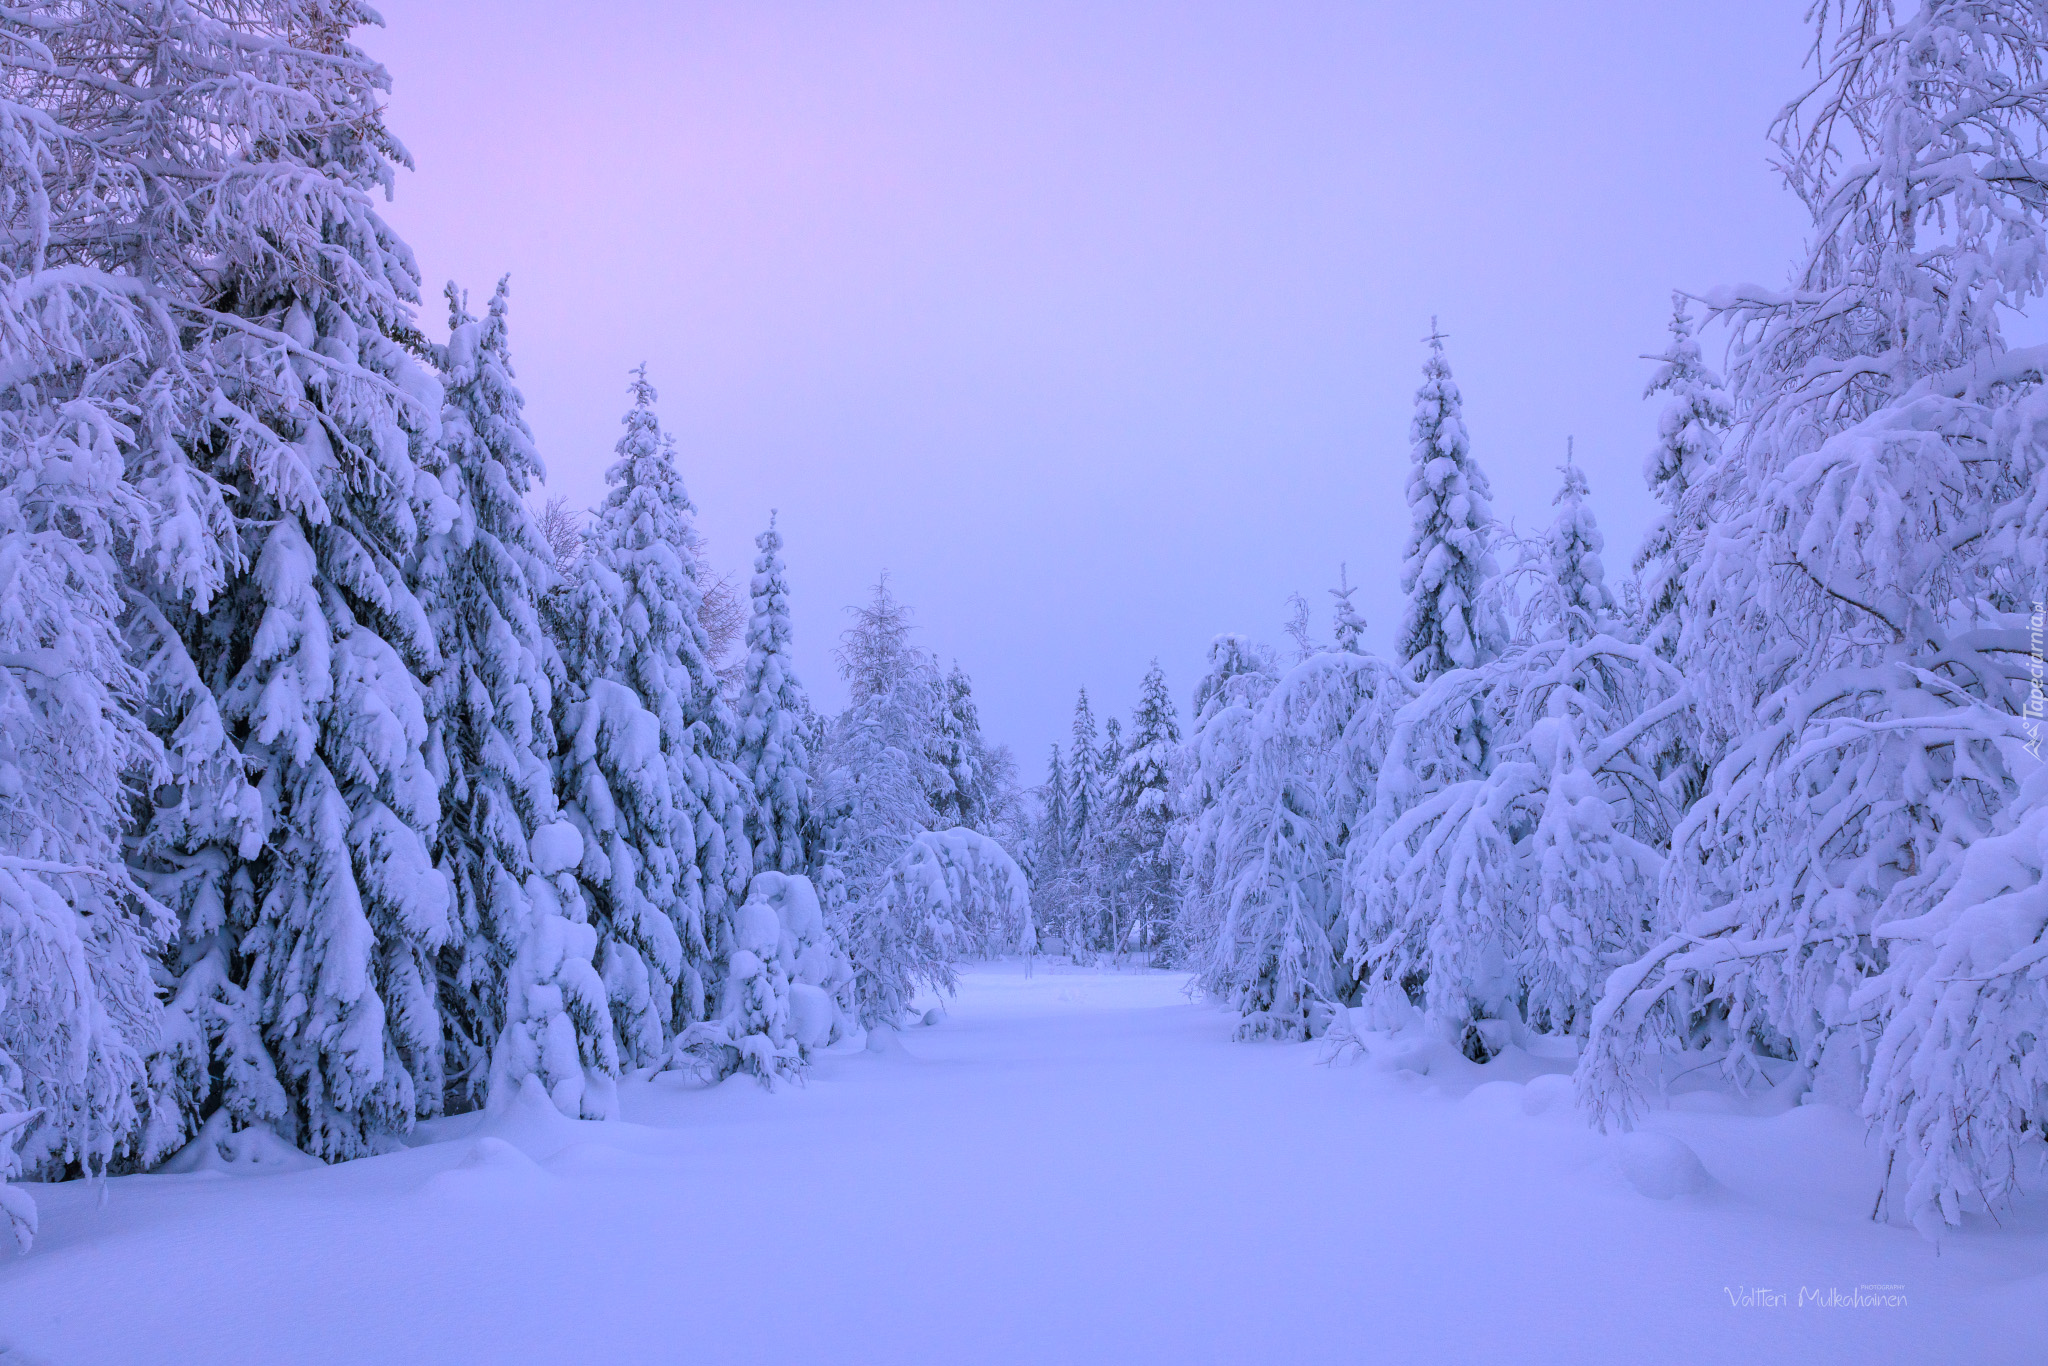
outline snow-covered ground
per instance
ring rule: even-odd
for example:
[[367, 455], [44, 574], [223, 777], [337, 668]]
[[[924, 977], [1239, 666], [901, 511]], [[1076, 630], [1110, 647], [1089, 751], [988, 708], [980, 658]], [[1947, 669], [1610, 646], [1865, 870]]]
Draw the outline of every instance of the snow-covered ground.
[[[34, 1253], [0, 1266], [0, 1364], [371, 1363], [1272, 1362], [2015, 1362], [2048, 1360], [2048, 1205], [2038, 1200], [1934, 1244], [1866, 1218], [1878, 1178], [1855, 1119], [1827, 1105], [1763, 1114], [1713, 1113], [1713, 1101], [1653, 1117], [1699, 1153], [1714, 1182], [1704, 1194], [1648, 1199], [1624, 1175], [1615, 1148], [1564, 1114], [1557, 1082], [1485, 1081], [1564, 1067], [1514, 1054], [1485, 1072], [1438, 1058], [1424, 1077], [1379, 1058], [1325, 1066], [1323, 1045], [1230, 1044], [1228, 1017], [1185, 998], [1179, 975], [1048, 969], [971, 968], [943, 1021], [905, 1034], [900, 1051], [829, 1056], [805, 1085], [770, 1093], [744, 1078], [707, 1090], [665, 1080], [626, 1089], [627, 1124], [574, 1124], [537, 1109], [444, 1122], [418, 1149], [330, 1168], [139, 1177], [34, 1188], [44, 1222]], [[1802, 1294], [1874, 1287], [1904, 1303], [1853, 1308], [1802, 1303]]]

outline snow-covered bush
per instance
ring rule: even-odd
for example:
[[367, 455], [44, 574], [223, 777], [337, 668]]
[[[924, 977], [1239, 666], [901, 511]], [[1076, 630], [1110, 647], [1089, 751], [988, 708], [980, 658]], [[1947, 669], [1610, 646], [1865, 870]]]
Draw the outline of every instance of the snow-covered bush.
[[1911, 1159], [1897, 1206], [1929, 1232], [1956, 1222], [1976, 1202], [1994, 1203], [2016, 1193], [2023, 1145], [2038, 1151], [2048, 1064], [2041, 1041], [2048, 1014], [2048, 768], [2036, 768], [2024, 796], [2003, 819], [2004, 829], [1973, 842], [1949, 891], [1924, 916], [1887, 923], [1876, 931], [1889, 952], [1889, 965], [1862, 988], [1850, 1009], [1885, 1020], [1872, 1055], [1873, 1082], [1866, 1106], [1892, 1150]]
[[678, 1041], [678, 1051], [713, 1079], [744, 1070], [767, 1084], [798, 1072], [812, 1053], [847, 1035], [855, 1026], [849, 998], [855, 970], [826, 924], [817, 893], [808, 877], [771, 872], [755, 874], [748, 897], [734, 917], [734, 945], [723, 970], [718, 1005], [710, 1020], [692, 1025]]
[[921, 831], [912, 837], [878, 889], [853, 908], [853, 958], [858, 970], [855, 991], [861, 1023], [869, 1027], [899, 1025], [921, 987], [950, 991], [955, 984], [954, 961], [968, 953], [1030, 952], [1036, 941], [1028, 882], [1013, 858], [994, 840], [957, 826], [943, 831]]
[[1226, 846], [1227, 801], [1248, 779], [1242, 774], [1253, 748], [1252, 721], [1256, 709], [1278, 680], [1271, 655], [1244, 637], [1232, 634], [1217, 637], [1208, 648], [1207, 667], [1194, 692], [1189, 737], [1177, 757], [1171, 792], [1176, 814], [1175, 837], [1179, 845], [1181, 886], [1170, 957], [1184, 963], [1205, 962], [1218, 941], [1228, 908], [1234, 869], [1218, 852]]
[[1199, 879], [1189, 893], [1213, 899], [1214, 934], [1192, 960], [1204, 990], [1237, 1010], [1240, 1037], [1299, 1038], [1319, 1034], [1333, 1007], [1350, 1003], [1355, 994], [1343, 906], [1343, 871], [1347, 848], [1384, 755], [1386, 715], [1410, 695], [1408, 684], [1376, 656], [1344, 652], [1315, 655], [1294, 667], [1237, 718], [1228, 707], [1210, 714], [1197, 781], [1211, 794], [1192, 829], [1186, 857]]
[[594, 965], [598, 935], [588, 920], [576, 871], [582, 859], [582, 837], [570, 821], [556, 820], [535, 830], [528, 840], [530, 873], [516, 900], [501, 893], [501, 903], [521, 917], [498, 931], [516, 949], [503, 978], [503, 1015], [491, 1052], [488, 1097], [493, 1107], [509, 1104], [529, 1077], [537, 1080], [560, 1111], [571, 1118], [602, 1119], [617, 1117], [616, 1079], [621, 1069], [605, 985]]

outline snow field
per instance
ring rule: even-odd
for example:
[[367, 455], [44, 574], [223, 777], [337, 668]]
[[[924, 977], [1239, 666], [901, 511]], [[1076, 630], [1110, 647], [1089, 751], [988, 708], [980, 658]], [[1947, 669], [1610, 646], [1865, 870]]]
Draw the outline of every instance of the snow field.
[[[1866, 1218], [1878, 1175], [1859, 1120], [1830, 1105], [1759, 1114], [1757, 1102], [1700, 1101], [1659, 1113], [1631, 1140], [1603, 1139], [1572, 1114], [1559, 1060], [1511, 1050], [1483, 1069], [1432, 1045], [1372, 1035], [1331, 1064], [1326, 1044], [1231, 1044], [1229, 1016], [1186, 998], [1181, 975], [1049, 968], [970, 967], [936, 1027], [907, 1030], [894, 1050], [827, 1052], [806, 1082], [769, 1091], [744, 1076], [707, 1089], [670, 1076], [621, 1086], [625, 1122], [571, 1122], [530, 1092], [497, 1113], [433, 1123], [402, 1152], [306, 1171], [244, 1149], [236, 1177], [208, 1171], [34, 1187], [44, 1222], [34, 1253], [0, 1266], [0, 1363], [191, 1363], [932, 1362], [2028, 1362], [2048, 1354], [2048, 1211], [2037, 1197], [1934, 1243]], [[1853, 1295], [1858, 1286], [1902, 1286], [1904, 1307], [1800, 1307], [1800, 1288]], [[1707, 1176], [1704, 1191], [1649, 1199], [1636, 1186], [1684, 1176], [1688, 1149]]]

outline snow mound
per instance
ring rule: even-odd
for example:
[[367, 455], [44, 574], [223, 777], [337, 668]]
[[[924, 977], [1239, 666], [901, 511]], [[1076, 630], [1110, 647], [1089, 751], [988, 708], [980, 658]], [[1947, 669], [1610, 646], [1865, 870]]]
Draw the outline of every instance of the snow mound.
[[486, 1110], [483, 1121], [470, 1131], [470, 1138], [508, 1145], [531, 1159], [545, 1159], [584, 1139], [593, 1131], [606, 1127], [597, 1122], [567, 1118], [555, 1105], [544, 1083], [535, 1075], [527, 1075], [510, 1098], [500, 1103], [495, 1100]]
[[1460, 1103], [1462, 1108], [1477, 1113], [1500, 1116], [1518, 1115], [1525, 1112], [1524, 1087], [1522, 1083], [1506, 1080], [1486, 1081], [1473, 1088]]
[[454, 1171], [499, 1171], [524, 1173], [538, 1170], [537, 1164], [523, 1152], [512, 1144], [496, 1137], [482, 1137], [471, 1144]]
[[1521, 1099], [1523, 1113], [1530, 1115], [1571, 1115], [1575, 1103], [1573, 1079], [1568, 1073], [1546, 1073], [1530, 1079], [1524, 1087]]
[[1711, 1188], [1713, 1182], [1694, 1150], [1680, 1139], [1665, 1133], [1650, 1131], [1637, 1131], [1618, 1136], [1615, 1142], [1616, 1156], [1624, 1176], [1640, 1194], [1657, 1199], [1670, 1199], [1678, 1196], [1701, 1193]]
[[493, 1203], [545, 1193], [557, 1180], [511, 1142], [488, 1135], [472, 1142], [455, 1166], [432, 1177], [427, 1188], [436, 1196], [461, 1200], [479, 1200]]
[[1418, 1032], [1393, 1037], [1371, 1049], [1371, 1064], [1377, 1070], [1396, 1073], [1411, 1072], [1419, 1076], [1429, 1075], [1433, 1068], [1441, 1069], [1455, 1054], [1455, 1050], [1441, 1039], [1429, 1034]]
[[285, 1141], [268, 1126], [258, 1124], [239, 1131], [232, 1130], [226, 1111], [216, 1111], [188, 1144], [154, 1170], [160, 1174], [211, 1173], [233, 1175], [264, 1175], [321, 1168], [324, 1164]]

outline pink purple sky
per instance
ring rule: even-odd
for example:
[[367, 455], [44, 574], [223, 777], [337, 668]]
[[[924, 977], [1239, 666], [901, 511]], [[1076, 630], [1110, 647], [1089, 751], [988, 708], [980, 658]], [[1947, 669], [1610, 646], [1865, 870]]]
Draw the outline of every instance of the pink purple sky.
[[1649, 516], [1640, 474], [1657, 413], [1641, 396], [1674, 289], [1782, 277], [1801, 240], [1802, 216], [1769, 169], [1764, 129], [1797, 82], [1805, 41], [1799, 0], [1170, 3], [932, 3], [381, 0], [388, 27], [364, 40], [393, 72], [392, 126], [417, 159], [388, 212], [429, 278], [428, 328], [442, 329], [438, 282], [453, 276], [479, 296], [511, 272], [515, 361], [554, 488], [584, 506], [599, 500], [632, 364], [648, 362], [716, 563], [744, 579], [755, 532], [780, 508], [806, 682], [824, 706], [844, 698], [829, 658], [844, 612], [883, 568], [918, 613], [923, 645], [974, 675], [986, 725], [1035, 781], [1083, 683], [1102, 710], [1128, 711], [1149, 658], [1159, 656], [1183, 710], [1209, 638], [1234, 629], [1279, 642], [1289, 592], [1305, 592], [1327, 632], [1327, 589], [1346, 561], [1379, 649], [1396, 624], [1409, 413], [1431, 315], [1439, 317], [1498, 514], [1528, 531], [1547, 524], [1567, 434], [1588, 471], [1618, 580]]

